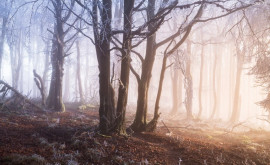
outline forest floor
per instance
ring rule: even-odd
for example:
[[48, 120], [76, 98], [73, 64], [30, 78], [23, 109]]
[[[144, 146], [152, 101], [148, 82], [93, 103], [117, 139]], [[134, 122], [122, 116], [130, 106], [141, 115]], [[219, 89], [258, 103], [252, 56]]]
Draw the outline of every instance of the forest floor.
[[[100, 134], [95, 131], [98, 124], [98, 113], [97, 109], [80, 110], [76, 108], [67, 108], [67, 111], [63, 113], [34, 113], [3, 111], [0, 112], [0, 164], [24, 164], [28, 165], [35, 164], [68, 164], [70, 165], [81, 164], [155, 164], [182, 165], [189, 164], [193, 165], [198, 164], [210, 165], [211, 164], [242, 164], [246, 165], [261, 164], [270, 164], [270, 133], [262, 130], [250, 130], [245, 132], [237, 133], [232, 129], [214, 128], [210, 123], [179, 121], [165, 120], [160, 123], [155, 133], [149, 133], [133, 134], [130, 136], [105, 136]], [[127, 117], [129, 122], [133, 119], [133, 115]]]

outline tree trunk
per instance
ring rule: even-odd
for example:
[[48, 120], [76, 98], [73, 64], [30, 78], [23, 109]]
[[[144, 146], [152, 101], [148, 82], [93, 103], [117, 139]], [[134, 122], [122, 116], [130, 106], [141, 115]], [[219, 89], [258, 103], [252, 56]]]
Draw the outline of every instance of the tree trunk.
[[95, 42], [96, 53], [98, 61], [99, 67], [99, 85], [100, 85], [99, 89], [100, 101], [99, 114], [100, 120], [99, 127], [101, 134], [108, 134], [112, 128], [114, 122], [115, 114], [114, 91], [110, 82], [110, 53], [111, 29], [112, 8], [112, 4], [111, 0], [103, 0], [102, 3], [103, 4], [101, 14], [101, 21], [102, 27], [99, 33], [98, 26], [98, 20], [97, 11], [98, 1], [94, 0], [93, 3], [92, 15], [93, 17], [93, 27]]
[[187, 115], [187, 119], [192, 119], [193, 115], [192, 117], [192, 107], [193, 91], [193, 83], [191, 73], [191, 43], [188, 39], [187, 41], [187, 51], [186, 68], [185, 74], [186, 82], [186, 102], [185, 100]]
[[155, 104], [155, 108], [154, 115], [153, 119], [149, 122], [147, 126], [146, 131], [150, 131], [151, 132], [155, 130], [156, 128], [156, 126], [158, 121], [159, 115], [160, 117], [159, 110], [159, 105], [162, 91], [164, 78], [166, 69], [167, 69], [166, 65], [168, 56], [165, 53], [164, 55], [162, 65], [160, 76], [158, 90], [156, 99]]
[[[233, 103], [233, 98], [235, 97], [233, 97], [235, 85], [236, 80], [234, 79], [236, 78], [235, 74], [234, 70], [235, 72], [235, 64], [234, 60], [235, 62], [234, 58], [235, 58], [232, 52], [231, 51], [229, 52], [230, 54], [230, 64], [229, 85], [230, 83], [229, 92], [229, 107], [228, 111], [229, 111], [228, 119], [230, 120], [230, 119], [232, 115]], [[230, 51], [232, 49], [230, 45], [229, 49]]]
[[130, 34], [131, 36], [132, 22], [132, 11], [134, 4], [134, 0], [124, 0], [124, 31], [127, 32], [123, 34], [123, 42], [122, 53], [121, 68], [120, 82], [118, 95], [117, 110], [117, 125], [116, 129], [119, 134], [126, 134], [125, 121], [126, 108], [128, 96], [129, 79], [130, 69], [130, 59], [131, 43], [131, 39]]
[[[178, 69], [174, 67], [174, 68], [171, 69], [171, 70], [173, 73], [171, 77], [173, 78], [171, 78], [172, 84], [172, 98], [173, 104], [171, 112], [171, 116], [172, 115], [176, 114], [179, 107], [178, 104], [179, 100], [178, 96], [179, 92], [178, 87], [179, 89], [179, 82], [178, 84], [179, 76], [179, 71]], [[174, 65], [176, 65], [175, 63]]]
[[75, 90], [74, 88], [75, 91], [74, 92], [75, 96], [75, 100], [74, 100], [77, 104], [79, 102], [78, 99], [79, 98], [78, 95], [78, 82], [76, 69], [74, 69], [75, 74], [74, 72], [75, 76], [74, 82], [75, 86]]
[[80, 99], [80, 103], [84, 103], [84, 99], [83, 95], [82, 86], [81, 75], [80, 71], [81, 67], [80, 60], [80, 50], [79, 41], [76, 41], [77, 57], [77, 70], [76, 75], [77, 73], [77, 80], [79, 91]]
[[202, 110], [203, 112], [202, 99], [202, 91], [203, 81], [204, 65], [204, 45], [202, 45], [201, 56], [201, 60], [200, 71], [200, 75], [199, 90], [199, 95], [198, 93], [199, 97], [199, 109], [198, 118], [201, 118]]
[[[32, 49], [35, 55], [31, 56], [31, 59], [33, 70], [35, 70], [40, 67], [37, 66], [41, 63], [37, 62], [39, 61], [37, 60], [41, 58], [37, 56], [39, 56], [39, 53], [37, 53], [37, 48], [41, 47], [40, 46], [40, 43], [38, 42], [36, 37], [35, 36], [33, 40], [35, 40], [33, 41], [37, 43], [37, 46], [33, 47]], [[32, 95], [34, 98], [38, 98], [40, 93], [39, 92], [38, 88], [36, 84], [37, 83], [33, 83], [32, 90]]]
[[64, 80], [65, 84], [64, 93], [64, 97], [63, 97], [65, 102], [68, 102], [70, 98], [70, 82], [69, 84], [70, 79], [69, 74], [70, 76], [70, 67], [67, 67], [66, 71], [65, 72], [65, 82]]
[[85, 73], [84, 86], [85, 90], [84, 91], [84, 96], [85, 102], [88, 102], [89, 100], [90, 95], [89, 93], [90, 89], [90, 85], [88, 79], [89, 81], [89, 58], [90, 54], [88, 46], [86, 49], [86, 55], [85, 59], [86, 57], [85, 63], [86, 61], [85, 69]]
[[182, 98], [183, 100], [182, 96], [183, 84], [183, 75], [181, 71], [180, 70], [178, 74], [179, 74], [178, 92], [178, 109], [179, 107], [181, 110], [183, 102]]
[[216, 55], [217, 56], [215, 53], [217, 52], [214, 52], [213, 57], [214, 55], [214, 60], [213, 75], [212, 79], [213, 87], [212, 85], [213, 89], [213, 94], [214, 102], [212, 112], [210, 118], [211, 119], [213, 119], [216, 114], [217, 110], [216, 107], [217, 109], [217, 99], [216, 84], [216, 69], [217, 63], [217, 59]]
[[[115, 7], [114, 18], [112, 19], [116, 20], [114, 22], [114, 28], [117, 29], [122, 28], [123, 21], [122, 18], [124, 6], [124, 0], [117, 0], [115, 3]], [[113, 56], [112, 62], [113, 60], [114, 65], [112, 69], [113, 69], [113, 74], [114, 78], [119, 77], [120, 77], [121, 67], [121, 63], [119, 63], [120, 59], [118, 56]], [[115, 92], [118, 92], [117, 89], [119, 86], [118, 87], [118, 82], [114, 79], [111, 83]], [[113, 52], [114, 55], [120, 54], [122, 53], [118, 50], [116, 48]], [[121, 41], [121, 34], [116, 34], [114, 37]], [[117, 94], [118, 96], [118, 93]]]
[[235, 85], [233, 105], [232, 114], [230, 120], [231, 123], [234, 123], [238, 121], [240, 116], [240, 110], [242, 110], [238, 107], [240, 107], [240, 90], [241, 78], [243, 63], [242, 54], [238, 54], [237, 57], [237, 65], [236, 80]]
[[19, 84], [15, 83], [18, 81], [14, 80], [17, 78], [15, 77], [19, 77], [18, 75], [16, 76], [15, 68], [17, 59], [16, 56], [16, 52], [14, 50], [14, 43], [10, 43], [12, 44], [9, 44], [10, 56], [10, 62], [12, 77], [12, 86], [13, 88], [18, 90], [18, 86], [17, 85]]
[[[141, 79], [138, 83], [138, 93], [137, 106], [136, 115], [132, 125], [132, 129], [137, 132], [140, 132], [145, 130], [147, 122], [146, 118], [147, 114], [148, 102], [148, 93], [152, 70], [155, 58], [156, 52], [155, 41], [156, 43], [156, 35], [154, 32], [154, 34], [148, 37], [146, 43], [146, 55], [142, 65]], [[150, 0], [148, 1], [147, 14], [147, 21], [151, 20], [154, 16], [155, 8], [155, 0]], [[153, 26], [155, 25], [151, 24], [148, 27], [148, 31], [152, 31], [154, 27]]]
[[220, 101], [221, 91], [220, 93], [221, 89], [221, 76], [222, 60], [222, 54], [221, 53], [218, 57], [217, 55], [218, 60], [217, 58], [217, 92], [216, 107], [216, 117], [219, 118], [220, 116]]
[[60, 1], [55, 1], [56, 4], [54, 6], [55, 10], [55, 15], [56, 21], [54, 29], [55, 29], [53, 39], [52, 47], [53, 51], [51, 53], [51, 57], [52, 71], [50, 87], [49, 94], [47, 100], [47, 108], [51, 109], [57, 112], [61, 112], [65, 111], [65, 107], [63, 103], [62, 94], [63, 70], [64, 72], [63, 64], [64, 66], [64, 54], [65, 56], [64, 49], [64, 36], [65, 36], [63, 28], [62, 7], [62, 2]]
[[[20, 80], [18, 81], [22, 82], [18, 85], [21, 85], [17, 88], [20, 88], [20, 92], [23, 93], [24, 89], [24, 70], [22, 69], [21, 68], [19, 72], [21, 73], [17, 73]], [[20, 60], [20, 64], [21, 66], [19, 67], [24, 68], [23, 65], [24, 65], [23, 60]]]
[[10, 57], [12, 77], [12, 87], [18, 90], [19, 80], [21, 71], [22, 61], [22, 49], [21, 40], [22, 34], [21, 36], [21, 31], [19, 31], [18, 40], [14, 41], [9, 43], [10, 53]]
[[1, 32], [0, 45], [0, 80], [2, 77], [2, 62], [4, 50], [4, 44], [6, 33], [8, 19], [7, 17], [3, 17], [2, 22]]
[[[63, 46], [60, 40], [60, 43], [55, 35], [54, 39], [53, 44], [54, 49], [51, 54], [52, 73], [51, 78], [49, 94], [47, 100], [47, 108], [51, 109], [57, 112], [63, 112], [65, 111], [65, 107], [63, 103], [62, 96], [62, 87], [63, 71], [64, 57]], [[58, 26], [56, 27], [59, 35], [60, 36], [62, 30], [63, 30], [61, 26]]]
[[50, 40], [48, 40], [46, 44], [46, 49], [45, 58], [45, 62], [44, 66], [45, 65], [43, 73], [42, 78], [44, 85], [44, 90], [45, 98], [47, 98], [47, 83], [49, 68], [50, 63], [49, 61], [50, 53], [49, 48], [50, 44]]

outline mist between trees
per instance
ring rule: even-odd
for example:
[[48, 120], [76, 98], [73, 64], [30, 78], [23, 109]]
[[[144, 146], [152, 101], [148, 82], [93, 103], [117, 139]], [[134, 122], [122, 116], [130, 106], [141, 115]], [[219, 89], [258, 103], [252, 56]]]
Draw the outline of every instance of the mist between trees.
[[[44, 110], [59, 112], [65, 111], [65, 102], [75, 102], [83, 105], [90, 104], [99, 108], [99, 129], [102, 134], [117, 133], [126, 135], [126, 128], [130, 127], [134, 132], [154, 131], [160, 118], [170, 115], [184, 116], [188, 120], [222, 120], [234, 123], [247, 120], [268, 128], [270, 103], [269, 98], [270, 67], [269, 58], [269, 1], [251, 0], [246, 1], [232, 0], [193, 0], [184, 2], [179, 0], [79, 0], [1, 0], [0, 5], [1, 28], [0, 49], [0, 59], [1, 79], [10, 84], [21, 93], [39, 101]], [[134, 120], [131, 125], [126, 125], [125, 118], [127, 113], [134, 113]]]

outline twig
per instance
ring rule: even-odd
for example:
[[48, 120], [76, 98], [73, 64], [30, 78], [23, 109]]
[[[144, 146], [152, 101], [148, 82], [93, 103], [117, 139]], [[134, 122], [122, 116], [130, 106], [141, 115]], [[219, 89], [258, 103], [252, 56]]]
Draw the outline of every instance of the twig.
[[266, 119], [256, 118], [263, 121], [265, 121], [270, 124], [270, 121]]
[[167, 129], [169, 134], [170, 132], [171, 134], [171, 132], [168, 127], [167, 127], [163, 121], [162, 119], [163, 126], [164, 125]]
[[216, 135], [216, 137], [226, 135], [234, 132], [232, 131], [237, 127], [242, 125], [246, 122], [241, 122], [239, 123], [238, 123], [233, 126], [230, 131], [225, 131], [225, 133], [224, 134]]

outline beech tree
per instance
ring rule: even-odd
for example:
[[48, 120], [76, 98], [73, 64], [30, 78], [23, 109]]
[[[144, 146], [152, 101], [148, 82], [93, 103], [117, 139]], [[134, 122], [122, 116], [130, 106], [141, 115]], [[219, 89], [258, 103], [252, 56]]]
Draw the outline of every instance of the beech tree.
[[117, 118], [116, 120], [117, 124], [116, 128], [117, 130], [120, 134], [124, 134], [126, 133], [125, 120], [126, 109], [128, 97], [129, 78], [130, 66], [130, 57], [132, 40], [131, 36], [132, 24], [132, 15], [134, 4], [134, 0], [124, 0], [124, 25], [123, 29], [125, 33], [123, 35], [123, 40], [121, 52], [122, 56], [121, 61], [121, 69], [119, 90], [118, 94], [117, 111]]
[[[159, 9], [155, 13], [156, 7], [156, 0], [149, 0], [146, 10], [147, 14], [147, 21], [149, 22], [153, 20], [155, 21], [151, 23], [147, 27], [149, 32], [153, 34], [147, 38], [146, 45], [145, 58], [141, 57], [143, 56], [137, 52], [133, 52], [140, 58], [142, 68], [140, 76], [132, 67], [131, 70], [137, 79], [138, 85], [138, 93], [137, 106], [136, 115], [133, 123], [131, 127], [135, 131], [143, 131], [147, 129], [147, 122], [148, 100], [148, 94], [149, 86], [152, 74], [152, 70], [155, 59], [156, 54], [156, 50], [163, 45], [170, 41], [168, 39], [157, 43], [156, 38], [156, 33], [157, 29], [161, 26], [165, 18], [177, 5], [177, 1], [174, 1], [171, 3], [167, 0], [162, 1]], [[154, 19], [159, 18], [158, 21]]]
[[2, 66], [2, 62], [4, 50], [4, 44], [6, 36], [8, 26], [8, 22], [10, 18], [10, 15], [12, 7], [14, 3], [14, 1], [12, 0], [4, 0], [0, 2], [0, 9], [1, 13], [0, 11], [1, 25], [1, 29], [0, 44], [0, 77], [1, 79]]
[[[52, 0], [51, 3], [53, 7], [49, 10], [53, 13], [55, 19], [54, 28], [54, 30], [50, 32], [53, 34], [52, 46], [51, 57], [52, 71], [50, 85], [49, 94], [47, 100], [47, 108], [56, 111], [61, 112], [65, 111], [65, 107], [63, 103], [62, 95], [62, 91], [64, 64], [64, 58], [68, 55], [67, 52], [65, 45], [72, 40], [75, 36], [76, 35], [72, 35], [70, 38], [66, 39], [67, 34], [69, 33], [71, 29], [69, 28], [64, 28], [66, 22], [67, 22], [71, 15], [71, 10], [68, 10], [65, 7], [64, 2], [60, 0]], [[74, 6], [75, 2], [76, 1], [72, 0], [70, 4], [70, 8], [72, 9]], [[76, 19], [73, 23], [73, 25], [76, 21]]]
[[179, 60], [179, 56], [180, 56], [178, 51], [176, 51], [176, 52], [173, 57], [174, 58], [171, 58], [170, 62], [173, 63], [172, 67], [170, 67], [171, 69], [171, 73], [172, 91], [172, 99], [173, 103], [171, 113], [170, 111], [171, 115], [172, 115], [176, 114], [179, 108], [181, 108], [182, 104], [182, 85], [183, 87], [182, 81], [183, 77], [181, 71], [180, 72], [180, 67], [178, 62], [174, 62]]
[[221, 77], [220, 74], [222, 62], [221, 61], [221, 56], [222, 56], [221, 52], [218, 51], [219, 46], [215, 44], [213, 52], [214, 60], [213, 77], [212, 82], [213, 80], [213, 85], [214, 91], [213, 89], [214, 102], [213, 109], [211, 114], [210, 119], [212, 119], [216, 116], [219, 117], [219, 114], [220, 94], [221, 80], [220, 82]]
[[10, 54], [11, 67], [12, 75], [12, 86], [16, 89], [18, 89], [19, 80], [21, 71], [23, 54], [23, 44], [22, 29], [21, 29], [17, 31], [12, 31], [12, 33], [7, 36], [7, 42], [9, 46]]
[[233, 107], [231, 116], [230, 121], [232, 123], [234, 123], [238, 121], [240, 116], [240, 112], [241, 108], [240, 109], [241, 104], [240, 87], [241, 81], [241, 77], [243, 69], [244, 60], [247, 52], [246, 49], [247, 49], [244, 41], [242, 37], [240, 36], [238, 36], [236, 40], [236, 50], [237, 66], [236, 77], [234, 91], [234, 96]]
[[77, 85], [79, 89], [80, 103], [84, 103], [85, 102], [84, 99], [82, 86], [81, 73], [81, 60], [80, 45], [79, 41], [77, 39], [76, 43], [77, 55], [76, 61], [77, 59], [76, 73]]
[[202, 118], [201, 117], [203, 111], [202, 100], [202, 92], [203, 82], [204, 66], [204, 58], [205, 54], [204, 53], [205, 45], [203, 44], [201, 45], [201, 49], [200, 58], [201, 56], [200, 63], [200, 73], [199, 88], [199, 93], [198, 95], [199, 99], [198, 97], [199, 101], [199, 107], [198, 118]]
[[[94, 39], [91, 38], [91, 34], [86, 34], [81, 30], [78, 29], [83, 35], [90, 39], [91, 42], [95, 45], [95, 49], [98, 63], [99, 73], [99, 98], [100, 96], [99, 115], [100, 121], [99, 125], [100, 133], [107, 134], [112, 131], [115, 120], [116, 112], [115, 108], [114, 90], [111, 83], [110, 79], [111, 69], [111, 53], [110, 55], [111, 50], [110, 46], [112, 38], [112, 29], [111, 25], [112, 19], [112, 0], [103, 0], [101, 3], [97, 0], [93, 0], [91, 4], [83, 2], [79, 0], [75, 0], [77, 4], [87, 11], [88, 16], [93, 20], [90, 22], [86, 21], [84, 18], [78, 15], [74, 12], [72, 13], [79, 18], [85, 23], [92, 26]], [[99, 9], [100, 16], [98, 16], [98, 11]]]

